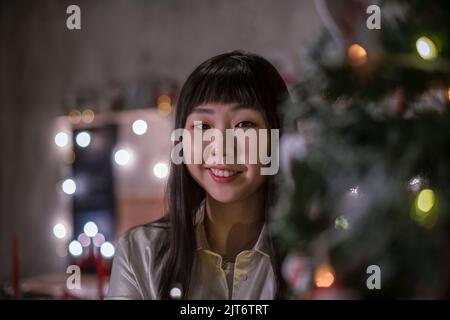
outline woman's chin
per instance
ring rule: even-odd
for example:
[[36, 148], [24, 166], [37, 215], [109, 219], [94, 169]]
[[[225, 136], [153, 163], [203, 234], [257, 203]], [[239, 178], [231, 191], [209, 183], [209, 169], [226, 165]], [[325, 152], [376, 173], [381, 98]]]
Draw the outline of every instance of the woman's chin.
[[215, 201], [226, 204], [236, 202], [242, 200], [242, 195], [239, 194], [235, 192], [215, 190], [211, 192], [208, 192], [208, 195], [214, 199]]

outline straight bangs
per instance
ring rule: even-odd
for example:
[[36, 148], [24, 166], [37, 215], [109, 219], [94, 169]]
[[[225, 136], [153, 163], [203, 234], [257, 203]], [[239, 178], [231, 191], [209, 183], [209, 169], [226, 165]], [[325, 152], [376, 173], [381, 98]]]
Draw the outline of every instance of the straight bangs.
[[273, 125], [268, 118], [267, 109], [270, 107], [266, 105], [268, 100], [262, 93], [267, 92], [269, 88], [264, 88], [264, 79], [258, 77], [252, 70], [247, 61], [227, 56], [229, 58], [216, 61], [208, 65], [202, 65], [200, 69], [193, 73], [195, 76], [188, 79], [185, 86], [180, 94], [180, 100], [181, 104], [178, 105], [178, 115], [181, 116], [176, 123], [177, 127], [183, 127], [187, 117], [191, 112], [194, 107], [205, 104], [212, 103], [228, 104], [233, 103], [260, 111], [270, 129]]
[[198, 105], [210, 103], [221, 103], [225, 104], [232, 103], [236, 103], [250, 108], [254, 108], [258, 110], [263, 111], [261, 103], [261, 97], [258, 97], [257, 91], [254, 88], [257, 87], [256, 82], [248, 67], [244, 65], [233, 65], [231, 70], [225, 64], [222, 70], [211, 70], [212, 72], [208, 73], [199, 81], [197, 90], [195, 90], [191, 104], [190, 109]]

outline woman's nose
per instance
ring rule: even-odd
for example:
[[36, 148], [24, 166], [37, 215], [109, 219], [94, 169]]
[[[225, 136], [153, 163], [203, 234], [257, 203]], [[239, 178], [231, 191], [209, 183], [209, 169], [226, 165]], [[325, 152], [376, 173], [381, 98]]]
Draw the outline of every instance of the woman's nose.
[[[219, 139], [214, 138], [214, 139], [211, 143], [211, 154], [214, 156], [222, 155], [225, 158], [230, 152], [230, 154], [234, 152], [234, 146], [233, 139], [234, 141], [234, 136], [231, 130], [224, 129], [217, 132], [221, 135]], [[228, 149], [227, 146], [227, 140], [228, 142]]]

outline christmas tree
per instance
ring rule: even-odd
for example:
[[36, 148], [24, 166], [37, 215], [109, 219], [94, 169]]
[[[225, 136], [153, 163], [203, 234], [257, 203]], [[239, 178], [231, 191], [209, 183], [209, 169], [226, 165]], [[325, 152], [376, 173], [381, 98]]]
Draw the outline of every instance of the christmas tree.
[[[283, 272], [289, 288], [286, 297], [303, 299], [316, 298], [432, 298], [450, 298], [450, 25], [448, 21], [450, 2], [441, 0], [432, 2], [393, 0], [379, 2], [380, 26], [371, 30], [368, 22], [352, 18], [333, 19], [333, 8], [321, 7], [329, 10], [327, 29], [309, 49], [307, 57], [311, 68], [293, 90], [294, 101], [285, 106], [287, 132], [282, 139], [281, 150], [282, 170], [280, 198], [272, 224], [280, 246], [287, 254], [283, 264]], [[357, 1], [349, 1], [347, 12], [361, 12], [360, 17], [368, 17], [366, 6]]]

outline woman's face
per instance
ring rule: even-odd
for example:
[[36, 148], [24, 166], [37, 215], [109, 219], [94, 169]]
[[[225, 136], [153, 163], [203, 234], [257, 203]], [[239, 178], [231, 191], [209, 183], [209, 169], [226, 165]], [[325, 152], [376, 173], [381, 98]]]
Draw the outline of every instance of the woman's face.
[[[251, 108], [243, 107], [237, 104], [227, 104], [210, 103], [196, 106], [186, 119], [185, 128], [190, 134], [190, 139], [183, 139], [183, 147], [184, 157], [189, 156], [194, 160], [194, 153], [201, 151], [202, 159], [200, 164], [186, 164], [189, 173], [206, 192], [218, 202], [229, 203], [245, 200], [261, 188], [265, 180], [265, 176], [260, 173], [261, 165], [259, 159], [259, 129], [267, 129], [267, 125], [261, 112]], [[234, 137], [234, 149], [226, 148], [226, 129], [238, 129], [242, 132], [250, 133], [249, 130], [255, 130], [257, 139], [252, 142], [246, 138], [240, 142]], [[210, 139], [199, 144], [194, 143], [194, 134], [203, 134], [209, 129], [218, 129], [222, 133], [223, 141], [220, 146], [220, 140]], [[230, 152], [234, 152], [234, 159], [233, 163], [228, 163], [226, 157]], [[241, 151], [243, 161], [237, 162], [237, 150]], [[256, 161], [251, 160], [249, 153], [256, 150]], [[217, 159], [223, 158], [222, 165]]]

